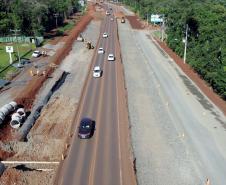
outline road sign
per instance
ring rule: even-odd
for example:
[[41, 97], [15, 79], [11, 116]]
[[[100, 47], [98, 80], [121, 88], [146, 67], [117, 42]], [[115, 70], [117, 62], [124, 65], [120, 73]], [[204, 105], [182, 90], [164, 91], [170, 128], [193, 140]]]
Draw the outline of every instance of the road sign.
[[9, 53], [9, 61], [11, 65], [12, 63], [12, 58], [11, 53], [13, 53], [13, 46], [6, 46], [6, 52]]
[[9, 53], [13, 53], [13, 46], [6, 46], [6, 52]]
[[159, 24], [157, 23], [163, 23], [163, 15], [159, 14], [151, 14], [151, 22]]

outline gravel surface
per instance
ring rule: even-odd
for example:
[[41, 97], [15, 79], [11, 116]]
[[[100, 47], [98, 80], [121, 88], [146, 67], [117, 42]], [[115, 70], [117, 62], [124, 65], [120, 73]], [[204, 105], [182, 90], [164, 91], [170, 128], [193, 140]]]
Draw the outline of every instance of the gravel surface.
[[174, 63], [167, 55], [157, 48], [147, 37], [147, 31], [133, 31], [127, 22], [124, 24], [119, 23], [119, 34], [126, 79], [126, 83], [128, 92], [128, 99], [131, 128], [132, 143], [136, 159], [138, 184], [147, 185], [151, 184], [158, 185], [170, 184], [175, 185], [189, 185], [193, 184], [200, 185], [204, 184], [206, 178], [210, 178], [212, 185], [220, 185], [225, 183], [226, 179], [225, 173], [226, 169], [226, 147], [224, 143], [226, 139], [225, 118], [221, 111], [208, 100], [199, 90], [196, 86]]

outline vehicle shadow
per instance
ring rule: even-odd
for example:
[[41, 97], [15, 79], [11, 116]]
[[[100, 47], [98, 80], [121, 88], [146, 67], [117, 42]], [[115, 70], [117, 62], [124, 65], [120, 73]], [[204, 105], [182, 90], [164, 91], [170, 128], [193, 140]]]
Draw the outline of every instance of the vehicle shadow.
[[91, 132], [90, 138], [93, 136], [96, 129], [96, 123], [93, 119], [92, 122], [93, 126], [92, 124], [93, 128]]

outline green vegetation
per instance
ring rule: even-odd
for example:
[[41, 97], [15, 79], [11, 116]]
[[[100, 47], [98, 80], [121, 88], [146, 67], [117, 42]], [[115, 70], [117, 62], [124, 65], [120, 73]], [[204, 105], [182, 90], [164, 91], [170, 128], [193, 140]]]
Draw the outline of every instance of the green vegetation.
[[[8, 64], [9, 66], [9, 54], [7, 53], [6, 52], [5, 46], [9, 44], [2, 44], [4, 43], [0, 44], [0, 54], [1, 58], [0, 65], [0, 70], [1, 70], [7, 66]], [[18, 46], [19, 52], [21, 57], [22, 56], [26, 58], [30, 58], [31, 54], [31, 49], [35, 48], [34, 47], [34, 44], [31, 45], [27, 43], [19, 43]], [[10, 44], [11, 45], [9, 46], [13, 46], [14, 50], [13, 54], [12, 52], [12, 57], [13, 61], [17, 60], [18, 59], [17, 54], [17, 49], [16, 45], [17, 45], [15, 42], [14, 44]]]
[[[76, 12], [81, 9], [78, 0], [38, 0], [0, 0], [0, 36], [12, 36], [13, 32], [11, 30], [15, 29], [20, 30], [19, 35], [35, 37], [36, 36], [40, 36], [56, 27], [57, 23], [57, 35], [63, 35], [64, 32], [71, 29], [74, 25], [74, 21], [70, 21], [65, 24], [64, 21], [66, 19], [72, 14]], [[12, 55], [13, 61], [18, 60], [16, 43], [12, 44], [6, 44], [0, 43], [0, 71], [9, 65], [9, 54], [5, 50], [5, 45], [14, 45], [14, 52]], [[18, 45], [20, 56], [23, 56], [25, 58], [30, 58], [32, 53], [31, 49], [35, 48], [33, 44], [19, 43]], [[8, 74], [17, 70], [11, 65], [9, 68], [0, 74], [0, 78], [4, 77]]]
[[124, 0], [123, 2], [132, 7], [142, 18], [146, 18], [147, 14], [164, 14], [166, 24], [167, 42], [170, 48], [172, 48], [179, 56], [183, 57], [184, 48], [184, 44], [181, 39], [185, 37], [185, 29], [187, 24], [189, 28], [188, 33], [187, 63], [192, 66], [197, 73], [212, 86], [213, 89], [226, 101], [226, 73], [225, 69], [226, 63], [226, 36], [225, 32], [226, 28], [226, 1], [214, 0], [204, 0], [200, 1], [196, 0], [139, 0]]
[[[26, 58], [30, 58], [32, 54], [32, 49], [36, 48], [35, 47], [34, 44], [31, 45], [27, 43], [19, 43], [18, 46], [19, 52], [21, 57]], [[7, 67], [8, 65], [9, 67], [9, 54], [7, 53], [5, 48], [6, 44], [0, 44], [0, 71], [1, 71]], [[0, 73], [0, 78], [4, 78], [4, 77], [13, 72], [17, 71], [17, 69], [15, 67], [11, 66], [4, 71]], [[12, 53], [12, 57], [13, 61], [19, 60], [18, 59], [17, 54], [16, 43], [12, 44], [9, 44], [14, 47], [14, 53]]]
[[154, 36], [160, 39], [161, 39], [161, 31], [157, 30], [153, 32]]
[[74, 27], [75, 23], [72, 21], [71, 21], [67, 23], [66, 24], [59, 28], [58, 29], [59, 31], [64, 32], [68, 30], [70, 30]]
[[9, 79], [19, 70], [17, 68], [13, 66], [9, 66], [7, 69], [0, 73], [0, 78], [3, 79]]
[[[58, 27], [59, 26], [63, 25], [65, 19], [73, 13], [79, 11], [77, 10], [81, 8], [77, 0], [32, 0], [26, 1], [28, 0], [0, 0], [0, 36], [11, 35], [10, 29], [19, 29], [21, 35], [30, 36], [41, 36], [45, 32], [50, 30], [56, 27], [56, 23]], [[55, 22], [57, 17], [57, 23]]]

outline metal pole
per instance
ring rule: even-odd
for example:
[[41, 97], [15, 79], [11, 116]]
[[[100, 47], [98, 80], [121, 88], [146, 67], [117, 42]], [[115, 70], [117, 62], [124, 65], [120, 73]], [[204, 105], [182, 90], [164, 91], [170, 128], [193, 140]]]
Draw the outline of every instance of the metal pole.
[[14, 34], [16, 38], [17, 44], [16, 43], [17, 53], [19, 62], [20, 64], [20, 55], [18, 45], [18, 39], [17, 35], [19, 35], [16, 33], [21, 31], [19, 30], [15, 30], [17, 29], [13, 30], [9, 30], [15, 33]]
[[188, 30], [188, 24], [186, 24], [186, 33], [185, 42], [184, 55], [183, 60], [185, 64], [186, 62], [186, 56], [187, 44]]
[[164, 23], [164, 18], [163, 21], [161, 28], [161, 39], [162, 43], [164, 39], [163, 37], [164, 27], [165, 26]]
[[54, 14], [53, 14], [56, 19], [56, 29], [58, 25], [57, 18], [59, 15], [60, 14], [56, 13]]
[[17, 45], [16, 43], [18, 55], [19, 62], [20, 64], [20, 55], [18, 45], [18, 38], [17, 41]]
[[10, 64], [12, 64], [12, 57], [11, 52], [9, 52]]

